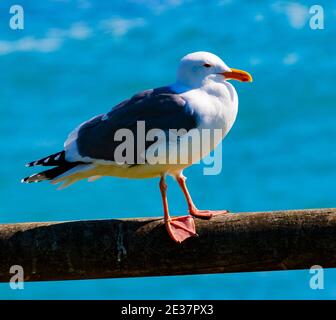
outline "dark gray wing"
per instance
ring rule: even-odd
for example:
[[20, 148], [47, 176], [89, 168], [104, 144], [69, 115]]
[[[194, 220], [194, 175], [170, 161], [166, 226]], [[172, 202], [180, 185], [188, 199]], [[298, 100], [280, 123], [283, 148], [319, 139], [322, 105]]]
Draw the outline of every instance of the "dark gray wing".
[[[134, 155], [139, 153], [136, 143], [137, 135], [137, 121], [145, 121], [145, 133], [152, 129], [160, 129], [164, 131], [171, 129], [184, 129], [189, 130], [197, 127], [198, 118], [188, 106], [184, 99], [167, 87], [144, 91], [134, 96], [130, 99], [122, 102], [105, 115], [100, 115], [81, 125], [77, 134], [76, 145], [80, 157], [87, 157], [100, 160], [115, 161], [114, 156], [114, 151], [121, 142], [114, 139], [116, 131], [123, 128], [131, 130], [135, 138], [134, 151]], [[146, 142], [145, 148], [148, 148], [153, 142]], [[133, 163], [137, 163], [135, 158]]]

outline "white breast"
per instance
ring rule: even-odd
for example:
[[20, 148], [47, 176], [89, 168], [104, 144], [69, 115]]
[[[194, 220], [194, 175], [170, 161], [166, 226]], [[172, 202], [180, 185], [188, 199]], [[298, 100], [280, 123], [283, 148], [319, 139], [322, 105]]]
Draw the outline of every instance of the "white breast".
[[214, 137], [214, 144], [206, 143], [207, 138], [202, 141], [202, 158], [216, 147], [231, 129], [235, 121], [238, 110], [238, 96], [235, 89], [230, 83], [226, 82], [222, 83], [212, 82], [203, 87], [185, 92], [181, 94], [182, 96], [187, 102], [192, 111], [194, 111], [199, 117], [199, 121], [198, 129], [208, 129], [213, 132], [214, 129], [221, 129], [221, 135], [215, 134]]

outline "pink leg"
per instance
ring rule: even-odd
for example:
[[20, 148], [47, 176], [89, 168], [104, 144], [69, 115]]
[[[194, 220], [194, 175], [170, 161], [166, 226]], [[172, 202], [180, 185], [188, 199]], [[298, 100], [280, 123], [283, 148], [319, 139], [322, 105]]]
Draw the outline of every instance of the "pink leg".
[[161, 177], [160, 182], [160, 189], [162, 197], [164, 212], [164, 218], [167, 230], [169, 235], [174, 241], [179, 243], [190, 237], [197, 235], [195, 227], [194, 220], [190, 215], [186, 216], [176, 217], [171, 218], [169, 214], [168, 203], [166, 194], [167, 188], [165, 181], [165, 177]]
[[181, 174], [175, 178], [177, 179], [177, 180], [184, 194], [187, 201], [188, 205], [189, 212], [192, 216], [200, 218], [209, 219], [215, 215], [225, 214], [229, 212], [228, 210], [210, 211], [212, 210], [201, 210], [197, 209], [193, 202], [188, 190], [185, 182], [186, 178]]

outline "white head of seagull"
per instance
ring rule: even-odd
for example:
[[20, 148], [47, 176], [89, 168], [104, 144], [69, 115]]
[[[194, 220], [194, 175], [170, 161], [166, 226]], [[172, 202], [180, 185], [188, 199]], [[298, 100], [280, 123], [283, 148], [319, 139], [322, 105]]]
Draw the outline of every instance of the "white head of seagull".
[[252, 78], [250, 74], [244, 71], [230, 68], [217, 56], [211, 53], [202, 51], [191, 53], [183, 57], [180, 62], [177, 73], [177, 84], [191, 88], [197, 88], [211, 81], [217, 82], [221, 82], [232, 79], [247, 82], [251, 82]]

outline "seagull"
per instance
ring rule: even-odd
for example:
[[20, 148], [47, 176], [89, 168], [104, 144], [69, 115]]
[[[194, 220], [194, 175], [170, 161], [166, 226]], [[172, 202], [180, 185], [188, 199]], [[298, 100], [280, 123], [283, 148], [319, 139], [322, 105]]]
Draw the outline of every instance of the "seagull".
[[[79, 125], [75, 130], [71, 132], [64, 144], [64, 150], [27, 164], [26, 167], [43, 166], [54, 167], [22, 179], [23, 183], [38, 182], [48, 180], [53, 184], [62, 183], [61, 188], [83, 179], [93, 181], [105, 176], [112, 176], [126, 178], [160, 178], [159, 186], [162, 198], [165, 225], [171, 239], [178, 243], [197, 235], [195, 226], [194, 218], [208, 219], [216, 215], [228, 213], [227, 210], [214, 211], [197, 209], [186, 186], [186, 178], [183, 174], [183, 170], [204, 157], [210, 152], [223, 140], [234, 124], [238, 110], [238, 96], [236, 90], [228, 80], [236, 80], [244, 82], [252, 82], [252, 76], [246, 71], [230, 68], [217, 56], [208, 52], [199, 51], [187, 55], [182, 58], [178, 66], [176, 80], [173, 84], [153, 89], [143, 91], [120, 103], [104, 114], [99, 115]], [[172, 148], [168, 148], [168, 162], [158, 162], [152, 161], [155, 153], [151, 149], [155, 144], [159, 146], [181, 146], [183, 139], [187, 137], [190, 132], [198, 131], [220, 129], [222, 135], [214, 137], [212, 143], [205, 143], [198, 155], [182, 163], [169, 162]], [[175, 178], [183, 193], [187, 202], [189, 214], [184, 216], [171, 217], [168, 208], [166, 176]], [[117, 152], [125, 141], [121, 137], [122, 130], [133, 135], [134, 141], [132, 151], [139, 155], [135, 161], [120, 161], [120, 153]], [[156, 140], [147, 141], [138, 131], [139, 123], [144, 123], [146, 134], [150, 131], [165, 133], [183, 129], [182, 133], [174, 140], [171, 136], [158, 134]], [[187, 152], [184, 148], [181, 153]], [[167, 160], [166, 153], [163, 157]]]

